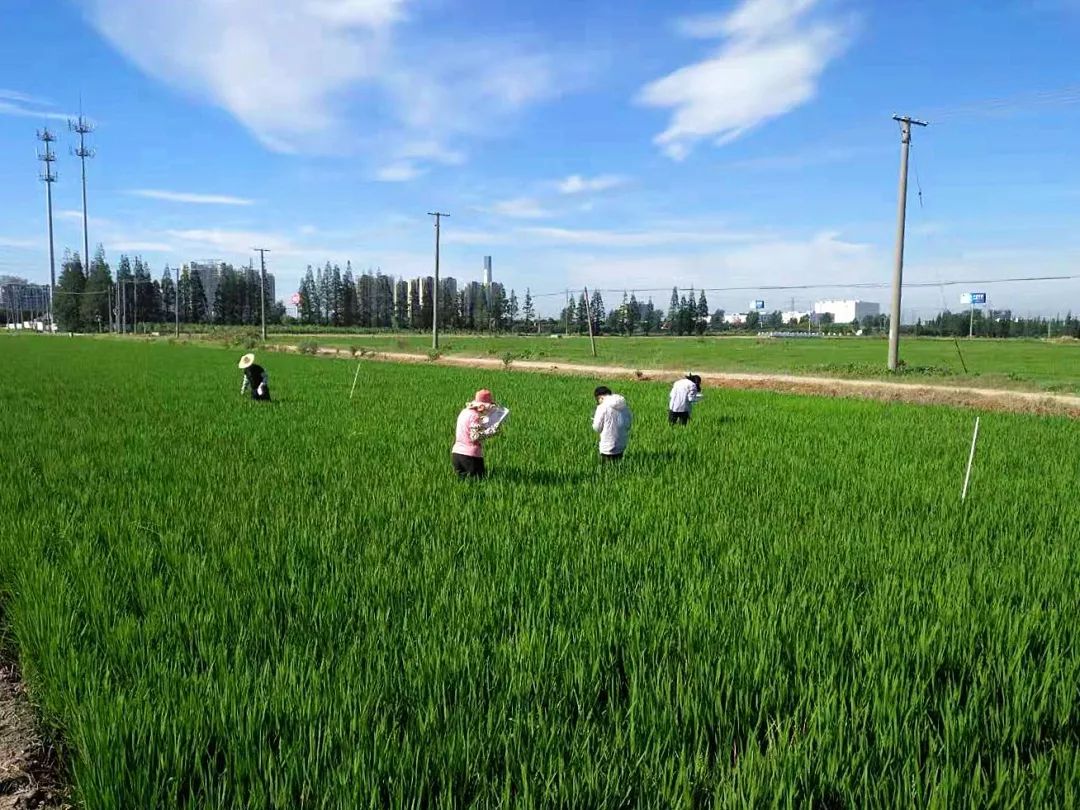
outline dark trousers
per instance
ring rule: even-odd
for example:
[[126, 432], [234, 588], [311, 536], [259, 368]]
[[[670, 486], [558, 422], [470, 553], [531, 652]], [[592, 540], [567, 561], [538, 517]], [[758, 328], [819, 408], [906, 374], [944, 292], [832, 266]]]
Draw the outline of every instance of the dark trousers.
[[621, 461], [623, 457], [623, 453], [620, 453], [614, 454], [600, 454], [601, 463], [611, 463]]
[[461, 479], [470, 478], [483, 478], [486, 474], [485, 464], [483, 457], [475, 457], [461, 454], [453, 453], [452, 458], [453, 469]]
[[687, 425], [690, 419], [690, 412], [678, 412], [668, 411], [668, 420], [670, 424], [674, 425], [676, 424]]
[[263, 387], [263, 392], [260, 396], [258, 387], [252, 388], [252, 399], [258, 401], [271, 401], [270, 392], [268, 386]]

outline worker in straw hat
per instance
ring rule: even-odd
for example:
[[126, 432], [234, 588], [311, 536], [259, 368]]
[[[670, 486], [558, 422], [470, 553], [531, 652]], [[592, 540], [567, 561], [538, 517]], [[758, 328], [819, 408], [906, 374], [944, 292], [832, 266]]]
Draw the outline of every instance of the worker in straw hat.
[[483, 445], [484, 440], [497, 434], [508, 411], [495, 403], [490, 390], [482, 389], [477, 391], [472, 401], [468, 402], [458, 416], [456, 424], [455, 442], [452, 448], [452, 464], [454, 470], [460, 478], [482, 478], [486, 474]]
[[270, 393], [268, 385], [268, 375], [264, 368], [255, 363], [255, 356], [252, 352], [241, 356], [238, 366], [244, 373], [242, 385], [240, 394], [245, 393], [250, 387], [252, 399], [260, 401], [271, 401]]

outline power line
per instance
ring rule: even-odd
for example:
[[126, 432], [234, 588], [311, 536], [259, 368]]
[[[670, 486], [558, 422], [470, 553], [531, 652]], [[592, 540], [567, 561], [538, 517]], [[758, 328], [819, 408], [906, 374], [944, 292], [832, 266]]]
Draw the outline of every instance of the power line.
[[[694, 287], [699, 291], [709, 293], [768, 291], [803, 291], [833, 289], [884, 289], [892, 286], [887, 282], [822, 282], [807, 284], [744, 285], [717, 287]], [[912, 289], [943, 286], [983, 285], [1001, 283], [1055, 281], [1080, 279], [1080, 275], [1048, 275], [1046, 276], [1024, 276], [1000, 278], [970, 279], [956, 279], [932, 281], [904, 282], [904, 289]], [[654, 294], [671, 292], [672, 286], [665, 287], [640, 287], [594, 288], [593, 292], [612, 293], [639, 293]], [[568, 293], [581, 293], [584, 288], [570, 288], [556, 292], [531, 294], [533, 298], [563, 297]]]
[[964, 118], [1001, 116], [1039, 108], [1054, 108], [1080, 103], [1080, 85], [1068, 85], [1061, 88], [1005, 97], [992, 98], [933, 109], [926, 111], [928, 119], [936, 124]]

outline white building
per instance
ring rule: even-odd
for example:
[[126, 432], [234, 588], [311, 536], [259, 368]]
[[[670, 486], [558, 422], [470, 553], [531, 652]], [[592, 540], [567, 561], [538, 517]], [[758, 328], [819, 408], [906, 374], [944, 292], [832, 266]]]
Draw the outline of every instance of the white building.
[[745, 313], [726, 313], [724, 316], [724, 323], [730, 325], [741, 325], [745, 324], [747, 316]]
[[794, 320], [795, 322], [799, 322], [804, 318], [806, 318], [811, 314], [804, 311], [786, 311], [781, 314], [783, 324], [787, 324]]
[[828, 314], [832, 316], [834, 323], [851, 323], [857, 321], [861, 322], [864, 317], [880, 315], [880, 305], [875, 302], [861, 301], [862, 300], [826, 300], [815, 302], [814, 307], [814, 314], [818, 316]]

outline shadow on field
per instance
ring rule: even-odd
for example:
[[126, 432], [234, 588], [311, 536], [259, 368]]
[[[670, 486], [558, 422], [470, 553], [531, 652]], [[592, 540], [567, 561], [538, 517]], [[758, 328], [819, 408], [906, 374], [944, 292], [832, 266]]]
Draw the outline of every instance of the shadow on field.
[[635, 463], [650, 465], [661, 463], [665, 464], [671, 462], [676, 459], [678, 454], [673, 450], [658, 450], [636, 451], [632, 450], [627, 453], [626, 459]]
[[512, 467], [506, 468], [500, 467], [491, 471], [491, 477], [516, 483], [543, 485], [577, 484], [587, 478], [585, 473], [575, 471], [541, 470], [526, 470]]

